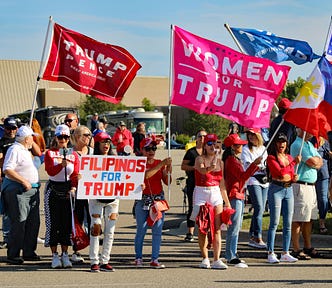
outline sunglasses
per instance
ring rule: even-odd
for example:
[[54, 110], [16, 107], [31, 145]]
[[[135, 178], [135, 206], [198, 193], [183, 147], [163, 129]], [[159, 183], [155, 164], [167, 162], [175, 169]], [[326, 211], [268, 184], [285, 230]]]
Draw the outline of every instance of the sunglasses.
[[202, 138], [208, 136], [206, 134], [202, 135], [200, 134], [199, 133], [198, 138]]
[[216, 142], [212, 141], [208, 141], [206, 144], [209, 146], [216, 145]]
[[83, 134], [82, 135], [82, 136], [89, 137], [91, 137], [91, 134], [89, 133], [85, 133]]
[[155, 151], [157, 150], [157, 147], [155, 146], [151, 146], [153, 147], [146, 147], [144, 148], [146, 152]]
[[5, 127], [6, 130], [13, 130], [11, 131], [17, 130], [17, 127]]
[[58, 138], [56, 139], [63, 140], [63, 139], [67, 140], [71, 137], [67, 135], [60, 135], [56, 137]]
[[111, 145], [109, 144], [111, 144], [111, 140], [107, 139], [100, 141], [100, 143], [107, 144]]
[[64, 123], [70, 123], [74, 121], [74, 120], [78, 120], [76, 119], [66, 119], [65, 118]]

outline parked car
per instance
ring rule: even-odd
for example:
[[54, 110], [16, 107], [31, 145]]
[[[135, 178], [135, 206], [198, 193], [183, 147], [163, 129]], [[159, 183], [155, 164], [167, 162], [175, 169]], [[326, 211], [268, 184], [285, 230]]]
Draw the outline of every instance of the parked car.
[[[171, 138], [170, 145], [170, 149], [184, 149], [185, 147], [185, 145], [183, 144], [181, 144], [172, 139]], [[165, 142], [165, 149], [168, 149], [168, 139], [166, 139]]]

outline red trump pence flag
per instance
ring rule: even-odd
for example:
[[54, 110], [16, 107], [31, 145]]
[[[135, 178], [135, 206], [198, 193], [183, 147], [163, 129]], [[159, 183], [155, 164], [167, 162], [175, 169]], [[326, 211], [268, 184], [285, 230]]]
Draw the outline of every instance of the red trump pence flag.
[[133, 56], [122, 47], [99, 42], [84, 35], [68, 29], [54, 23], [53, 42], [52, 40], [50, 55], [42, 78], [45, 80], [58, 81], [63, 81], [78, 91], [112, 103], [119, 103], [141, 66]]
[[173, 30], [173, 84], [171, 99], [171, 103], [190, 109], [200, 114], [211, 114], [220, 116], [236, 122], [243, 126], [259, 128], [269, 127], [270, 115], [275, 101], [285, 85], [290, 67], [277, 64], [269, 60], [246, 55], [238, 52], [228, 47], [192, 34], [174, 25]]
[[284, 115], [284, 120], [285, 120], [315, 136], [321, 136], [328, 140], [327, 132], [332, 131], [332, 63], [330, 63], [326, 57], [321, 57], [318, 63], [315, 67], [304, 86], [300, 90], [297, 96], [290, 107]]

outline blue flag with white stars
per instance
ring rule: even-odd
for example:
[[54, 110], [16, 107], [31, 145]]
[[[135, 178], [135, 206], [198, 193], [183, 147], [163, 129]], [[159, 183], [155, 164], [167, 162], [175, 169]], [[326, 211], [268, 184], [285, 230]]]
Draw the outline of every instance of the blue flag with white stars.
[[267, 31], [253, 29], [237, 28], [231, 28], [232, 32], [243, 48], [248, 55], [269, 59], [277, 63], [284, 61], [292, 61], [296, 64], [300, 65], [314, 60], [320, 58], [320, 56], [314, 53], [312, 49], [308, 43], [304, 41], [285, 38], [279, 37]]

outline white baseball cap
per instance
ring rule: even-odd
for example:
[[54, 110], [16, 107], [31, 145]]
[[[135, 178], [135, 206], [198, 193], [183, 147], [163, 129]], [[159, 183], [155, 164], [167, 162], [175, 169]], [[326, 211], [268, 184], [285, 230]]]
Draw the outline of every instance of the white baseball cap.
[[16, 137], [26, 137], [34, 135], [36, 135], [33, 131], [29, 126], [24, 125], [22, 126], [17, 130]]
[[62, 125], [58, 125], [55, 130], [55, 136], [65, 135], [70, 136], [70, 131], [68, 126], [64, 124], [60, 124]]

